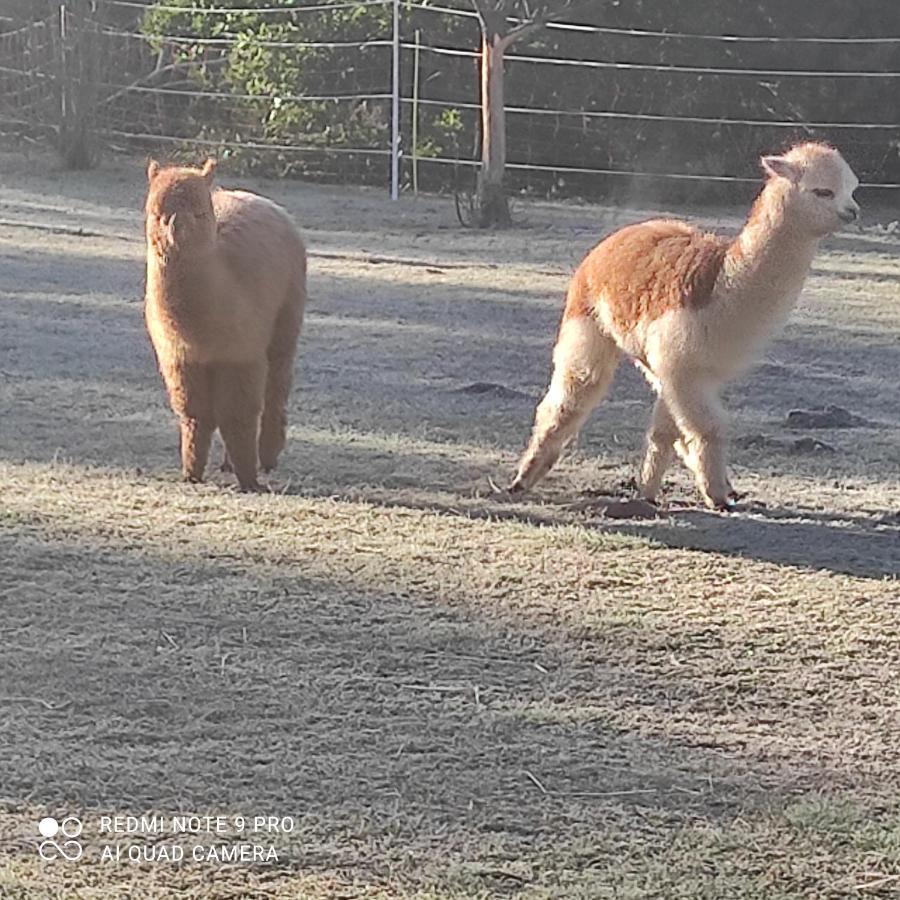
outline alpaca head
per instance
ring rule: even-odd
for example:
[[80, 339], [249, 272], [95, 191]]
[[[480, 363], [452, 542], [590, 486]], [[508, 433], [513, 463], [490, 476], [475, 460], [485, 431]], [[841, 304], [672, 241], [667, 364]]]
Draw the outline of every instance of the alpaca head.
[[165, 258], [174, 250], [199, 251], [209, 249], [215, 243], [216, 225], [211, 192], [216, 163], [209, 158], [200, 169], [174, 166], [164, 168], [152, 159], [148, 166], [148, 192], [145, 207], [145, 228], [148, 242]]
[[783, 155], [762, 157], [761, 162], [769, 177], [769, 185], [776, 184], [783, 192], [786, 213], [796, 225], [816, 237], [821, 237], [836, 231], [858, 218], [859, 206], [852, 195], [859, 183], [858, 178], [837, 150], [823, 143], [810, 142], [796, 145]]

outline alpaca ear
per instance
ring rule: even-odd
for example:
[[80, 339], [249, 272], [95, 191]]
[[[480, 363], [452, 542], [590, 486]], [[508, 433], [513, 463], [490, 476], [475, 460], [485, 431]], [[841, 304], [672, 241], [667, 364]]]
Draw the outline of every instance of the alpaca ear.
[[155, 159], [149, 159], [147, 167], [147, 174], [148, 182], [152, 182], [159, 172], [160, 170], [160, 165]]
[[780, 156], [762, 156], [761, 161], [763, 169], [771, 176], [784, 178], [795, 184], [799, 182], [801, 174], [800, 168], [795, 164]]
[[206, 160], [201, 169], [201, 173], [207, 181], [207, 182], [211, 184], [213, 180], [217, 165], [217, 160], [211, 157]]

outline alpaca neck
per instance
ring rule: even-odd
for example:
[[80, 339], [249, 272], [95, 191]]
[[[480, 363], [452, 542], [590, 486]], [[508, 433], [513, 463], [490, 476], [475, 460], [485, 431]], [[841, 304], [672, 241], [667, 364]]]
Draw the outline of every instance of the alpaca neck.
[[789, 313], [799, 295], [818, 246], [819, 238], [804, 231], [792, 217], [788, 208], [790, 186], [782, 179], [772, 179], [758, 198], [744, 227], [729, 247], [726, 257], [727, 293], [735, 302], [751, 304], [756, 313], [767, 312], [779, 319]]
[[207, 286], [209, 278], [211, 254], [182, 254], [175, 249], [163, 254], [152, 244], [148, 244], [147, 263], [147, 276], [148, 296], [153, 296], [157, 301], [169, 306], [177, 306], [190, 302], [190, 299]]

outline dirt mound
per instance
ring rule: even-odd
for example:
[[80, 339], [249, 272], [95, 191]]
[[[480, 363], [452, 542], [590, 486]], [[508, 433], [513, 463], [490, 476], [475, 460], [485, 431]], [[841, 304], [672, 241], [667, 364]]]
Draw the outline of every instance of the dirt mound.
[[488, 382], [476, 382], [457, 389], [455, 393], [474, 395], [487, 395], [495, 398], [504, 399], [531, 399], [528, 395], [523, 392], [505, 386], [500, 384]]
[[850, 412], [841, 406], [828, 405], [824, 407], [817, 407], [806, 410], [799, 409], [791, 410], [788, 414], [786, 423], [790, 428], [805, 429], [850, 428], [865, 427], [871, 424], [865, 419]]

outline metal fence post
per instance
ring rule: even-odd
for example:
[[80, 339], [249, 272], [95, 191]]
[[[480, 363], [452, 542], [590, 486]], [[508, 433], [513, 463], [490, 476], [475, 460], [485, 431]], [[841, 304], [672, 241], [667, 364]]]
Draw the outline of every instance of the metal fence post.
[[418, 191], [418, 126], [419, 104], [420, 52], [420, 30], [416, 28], [415, 35], [414, 68], [413, 75], [412, 131], [411, 144], [412, 178], [413, 192], [417, 197]]
[[393, 47], [392, 70], [392, 126], [391, 149], [391, 200], [398, 201], [399, 193], [400, 145], [400, 0], [394, 0], [393, 7]]
[[68, 31], [67, 24], [67, 10], [65, 2], [60, 2], [58, 9], [59, 23], [58, 21], [60, 45], [59, 69], [60, 101], [60, 136], [64, 134], [69, 116], [68, 91], [68, 80], [69, 76], [67, 54]]

